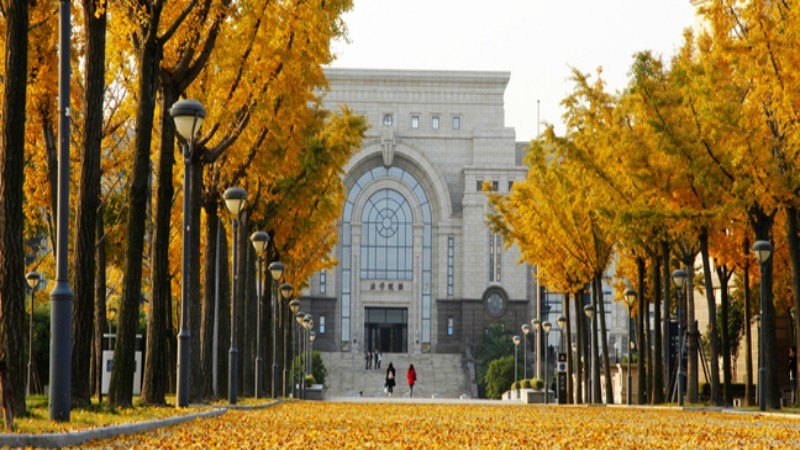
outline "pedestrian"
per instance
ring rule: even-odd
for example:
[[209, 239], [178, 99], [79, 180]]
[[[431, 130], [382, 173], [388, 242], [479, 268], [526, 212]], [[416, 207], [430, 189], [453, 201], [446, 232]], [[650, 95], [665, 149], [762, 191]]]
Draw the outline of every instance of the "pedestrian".
[[797, 350], [795, 346], [791, 346], [789, 349], [789, 373], [790, 387], [792, 395], [792, 403], [796, 402], [797, 388]]
[[396, 373], [392, 363], [390, 362], [387, 370], [385, 382], [385, 392], [391, 397], [393, 393], [393, 389], [396, 384], [395, 379]]
[[379, 352], [376, 348], [376, 350], [374, 354], [374, 369], [376, 370], [380, 370], [379, 361]]
[[365, 370], [369, 370], [371, 365], [371, 355], [369, 351], [366, 351], [365, 354]]
[[381, 369], [382, 359], [382, 353], [379, 351], [378, 350], [376, 359], [377, 361], [377, 369], [379, 370]]
[[417, 375], [413, 364], [410, 364], [409, 368], [407, 372], [407, 379], [410, 389], [410, 397], [413, 397], [413, 390], [415, 383], [417, 379]]

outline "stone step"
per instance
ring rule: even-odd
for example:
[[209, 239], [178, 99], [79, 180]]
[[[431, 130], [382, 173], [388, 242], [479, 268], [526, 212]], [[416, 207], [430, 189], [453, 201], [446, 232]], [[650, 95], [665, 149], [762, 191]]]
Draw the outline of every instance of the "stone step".
[[410, 392], [406, 375], [409, 365], [413, 363], [417, 374], [417, 382], [414, 388], [414, 397], [459, 398], [469, 392], [467, 378], [462, 366], [462, 354], [424, 354], [390, 353], [384, 354], [380, 370], [365, 370], [365, 355], [348, 352], [321, 352], [328, 374], [326, 381], [326, 397], [384, 396], [384, 386], [386, 370], [391, 362], [396, 369], [396, 379], [395, 396], [408, 396]]

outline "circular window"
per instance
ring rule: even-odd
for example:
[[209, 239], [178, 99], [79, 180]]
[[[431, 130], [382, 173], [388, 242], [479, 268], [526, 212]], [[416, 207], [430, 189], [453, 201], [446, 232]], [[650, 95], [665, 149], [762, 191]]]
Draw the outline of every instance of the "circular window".
[[383, 122], [384, 126], [391, 126], [393, 122], [393, 118], [391, 114], [385, 114], [383, 118]]
[[505, 309], [506, 303], [505, 297], [501, 291], [497, 290], [493, 290], [488, 292], [485, 296], [486, 308], [490, 316], [494, 317], [498, 317], [502, 315]]

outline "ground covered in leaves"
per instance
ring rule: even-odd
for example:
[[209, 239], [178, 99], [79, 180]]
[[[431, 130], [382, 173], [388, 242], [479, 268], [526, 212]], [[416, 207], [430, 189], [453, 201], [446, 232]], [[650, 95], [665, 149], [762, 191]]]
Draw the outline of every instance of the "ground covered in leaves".
[[343, 448], [452, 448], [456, 447], [491, 448], [800, 448], [800, 418], [768, 415], [661, 409], [631, 409], [627, 408], [511, 405], [376, 403], [288, 402], [260, 410], [231, 411], [217, 418], [200, 420], [145, 433], [86, 443], [81, 447], [124, 448]]

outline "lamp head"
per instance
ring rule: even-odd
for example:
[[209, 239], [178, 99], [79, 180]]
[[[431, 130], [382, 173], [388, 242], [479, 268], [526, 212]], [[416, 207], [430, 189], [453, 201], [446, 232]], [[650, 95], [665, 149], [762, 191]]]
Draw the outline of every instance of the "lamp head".
[[540, 327], [541, 321], [538, 319], [532, 319], [531, 322], [532, 330], [538, 333], [540, 331]]
[[275, 261], [270, 264], [268, 268], [271, 274], [274, 281], [279, 281], [282, 277], [284, 273], [285, 269], [284, 265], [280, 261]]
[[773, 248], [770, 242], [765, 240], [760, 240], [755, 242], [753, 249], [758, 261], [762, 264], [769, 260], [772, 252]]
[[33, 271], [26, 273], [26, 277], [27, 283], [31, 289], [35, 289], [39, 284], [41, 277], [39, 273]]
[[515, 346], [518, 346], [521, 340], [520, 336], [516, 335], [514, 336], [513, 336], [512, 340]]
[[549, 333], [552, 327], [552, 324], [548, 321], [546, 321], [542, 323], [542, 327], [545, 332], [545, 333]]
[[530, 325], [526, 324], [522, 324], [521, 328], [523, 332], [526, 336], [530, 333], [531, 329]]
[[238, 219], [239, 215], [246, 203], [247, 195], [244, 189], [240, 187], [230, 187], [223, 192], [223, 197], [228, 210], [234, 219]]
[[566, 323], [567, 321], [565, 316], [562, 315], [558, 317], [557, 322], [559, 326], [559, 328], [563, 329], [566, 327]]
[[625, 300], [629, 310], [629, 312], [632, 308], [637, 299], [637, 292], [631, 288], [629, 288], [624, 291]]
[[260, 256], [266, 249], [268, 244], [269, 238], [268, 232], [260, 231], [255, 231], [250, 237], [251, 241], [256, 253]]
[[280, 287], [280, 291], [283, 298], [288, 300], [292, 295], [293, 290], [293, 286], [292, 285], [287, 283], [283, 283]]
[[184, 99], [176, 102], [170, 109], [170, 114], [173, 118], [178, 133], [187, 140], [190, 140], [193, 136], [197, 134], [206, 115], [206, 111], [198, 101], [189, 99]]
[[293, 314], [297, 314], [299, 311], [301, 305], [299, 300], [295, 299], [294, 299], [289, 302], [289, 306], [291, 311]]
[[117, 312], [117, 308], [113, 306], [111, 306], [108, 310], [108, 312], [109, 320], [112, 321], [115, 319]]
[[688, 277], [688, 273], [682, 269], [677, 269], [672, 272], [672, 277], [673, 281], [678, 288], [682, 289], [685, 284]]
[[313, 343], [315, 341], [316, 335], [315, 331], [313, 330], [311, 330], [309, 336], [310, 341]]
[[305, 313], [301, 311], [297, 311], [295, 314], [295, 318], [296, 322], [300, 325], [303, 325], [304, 317], [305, 317]]
[[595, 310], [593, 305], [587, 305], [584, 307], [584, 311], [587, 317], [591, 318], [594, 316]]

